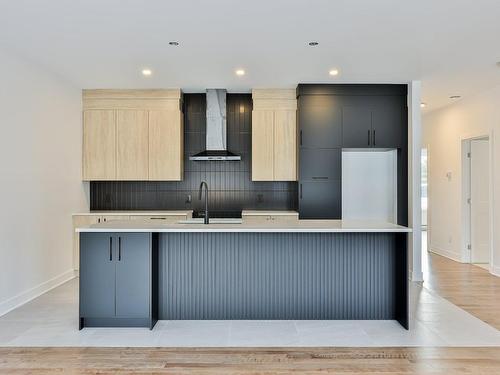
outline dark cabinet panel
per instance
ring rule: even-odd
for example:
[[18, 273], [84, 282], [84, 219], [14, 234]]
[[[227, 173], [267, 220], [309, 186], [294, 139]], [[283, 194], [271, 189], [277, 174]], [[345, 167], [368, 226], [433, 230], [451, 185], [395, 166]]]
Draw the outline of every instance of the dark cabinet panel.
[[349, 106], [347, 105], [342, 107], [342, 122], [343, 136], [342, 147], [347, 148], [364, 148], [371, 147], [373, 143], [372, 136], [372, 109], [368, 106]]
[[341, 148], [329, 149], [308, 149], [304, 148], [300, 150], [300, 181], [320, 181], [337, 180], [341, 178]]
[[108, 233], [80, 233], [80, 314], [85, 317], [98, 318], [113, 316], [115, 315], [115, 255], [113, 237]]
[[407, 85], [333, 84], [300, 84], [297, 89], [298, 101], [298, 116], [302, 139], [299, 155], [299, 216], [304, 219], [332, 219], [341, 217], [341, 148], [365, 148], [398, 149], [398, 223], [405, 224], [407, 220]]
[[341, 107], [337, 98], [333, 96], [326, 96], [318, 95], [316, 96], [306, 96], [299, 98], [299, 125], [300, 133], [299, 146], [307, 148], [330, 148], [341, 147], [342, 141], [342, 124]]
[[385, 97], [381, 98], [377, 98], [377, 100], [372, 108], [372, 127], [373, 131], [372, 144], [373, 147], [382, 148], [397, 148], [402, 146], [402, 139], [404, 127], [403, 111], [404, 105], [400, 97]]
[[299, 219], [341, 219], [341, 180], [330, 180], [325, 182], [301, 182], [299, 188]]
[[152, 233], [80, 233], [80, 329], [86, 326], [148, 326], [152, 328], [156, 322], [157, 298], [152, 292], [153, 275], [157, 275], [153, 254], [157, 254], [157, 240], [153, 248]]
[[130, 318], [145, 318], [149, 317], [150, 301], [151, 275], [151, 267], [150, 260], [151, 258], [150, 233], [125, 233], [117, 237], [118, 253], [118, 257], [116, 265], [116, 316]]

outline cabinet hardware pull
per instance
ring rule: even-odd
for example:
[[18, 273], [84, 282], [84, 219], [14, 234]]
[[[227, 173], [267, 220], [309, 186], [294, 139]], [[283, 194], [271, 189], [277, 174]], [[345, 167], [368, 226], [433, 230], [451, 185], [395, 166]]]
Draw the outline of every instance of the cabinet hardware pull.
[[110, 259], [108, 260], [112, 261], [112, 237], [110, 237], [109, 248], [109, 255]]
[[302, 147], [303, 141], [302, 130], [300, 130], [300, 144]]
[[98, 222], [99, 224], [101, 220], [102, 219], [98, 218]]
[[302, 184], [300, 184], [300, 199], [302, 199], [302, 192], [303, 194]]
[[369, 129], [367, 133], [368, 135], [368, 145], [370, 145], [370, 131]]
[[375, 147], [376, 143], [376, 130], [373, 130], [373, 144]]
[[166, 217], [150, 217], [150, 220], [166, 220]]
[[313, 176], [312, 179], [315, 180], [327, 180], [330, 179], [326, 176]]
[[119, 237], [118, 240], [118, 261], [121, 261], [121, 237]]

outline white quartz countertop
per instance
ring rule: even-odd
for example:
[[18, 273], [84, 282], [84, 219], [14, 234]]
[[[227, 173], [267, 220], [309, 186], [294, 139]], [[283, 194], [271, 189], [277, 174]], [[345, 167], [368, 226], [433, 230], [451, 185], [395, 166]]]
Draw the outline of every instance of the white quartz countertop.
[[75, 228], [77, 232], [260, 232], [283, 233], [295, 232], [302, 233], [306, 232], [343, 233], [368, 233], [378, 232], [382, 233], [411, 232], [411, 228], [385, 222], [368, 221], [336, 220], [298, 220], [298, 222], [271, 224], [267, 223], [259, 224], [245, 224], [244, 222], [240, 224], [169, 224], [154, 224], [131, 221], [115, 221], [79, 227]]
[[72, 216], [83, 216], [87, 215], [92, 216], [100, 215], [107, 216], [128, 216], [126, 215], [135, 216], [133, 215], [140, 216], [172, 216], [187, 215], [192, 216], [192, 210], [177, 210], [161, 211], [156, 211], [94, 211], [78, 213], [73, 213]]

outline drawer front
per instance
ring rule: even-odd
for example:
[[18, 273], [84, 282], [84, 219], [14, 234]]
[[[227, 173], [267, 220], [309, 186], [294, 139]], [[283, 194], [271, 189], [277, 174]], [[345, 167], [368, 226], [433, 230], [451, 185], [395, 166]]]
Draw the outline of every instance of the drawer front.
[[296, 215], [247, 215], [243, 216], [243, 223], [253, 225], [272, 224], [282, 224], [293, 223], [298, 221], [298, 214]]
[[120, 221], [129, 220], [130, 217], [127, 215], [102, 215], [99, 222], [107, 222]]
[[341, 161], [342, 159], [341, 148], [335, 149], [302, 149], [300, 153], [300, 181], [309, 181], [324, 182], [330, 180], [336, 180], [341, 178]]
[[130, 218], [132, 220], [141, 221], [145, 223], [156, 224], [171, 224], [176, 223], [181, 220], [185, 220], [187, 219], [187, 215], [151, 215], [145, 216], [147, 215], [131, 215]]

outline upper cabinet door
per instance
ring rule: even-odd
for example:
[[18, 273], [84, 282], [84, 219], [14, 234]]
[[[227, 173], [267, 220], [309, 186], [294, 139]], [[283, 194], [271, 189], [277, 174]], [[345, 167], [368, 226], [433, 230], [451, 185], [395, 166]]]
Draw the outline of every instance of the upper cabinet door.
[[341, 108], [338, 98], [334, 96], [320, 95], [300, 96], [299, 103], [300, 146], [307, 148], [334, 148], [342, 146], [342, 125]]
[[83, 180], [112, 180], [116, 178], [116, 158], [115, 137], [116, 133], [115, 116], [115, 111], [111, 110], [86, 110], [83, 114]]
[[117, 121], [116, 125], [117, 129], [116, 145], [117, 149], [117, 180], [148, 180], [148, 174], [149, 163], [148, 152], [149, 143], [148, 130], [148, 112], [141, 110], [117, 110]]
[[395, 96], [393, 97], [383, 97], [377, 98], [377, 103], [372, 109], [372, 147], [383, 148], [395, 148], [402, 147], [403, 138], [406, 138], [406, 134], [404, 131], [404, 126], [405, 122], [403, 118], [404, 102], [404, 98]]
[[149, 111], [149, 180], [161, 181], [174, 180], [178, 181], [183, 179], [183, 133], [184, 135], [183, 125], [182, 112], [178, 111], [155, 111]]
[[372, 112], [370, 106], [349, 106], [347, 105], [342, 108], [343, 148], [363, 148], [372, 147]]
[[297, 181], [297, 139], [296, 116], [296, 110], [278, 110], [274, 112], [274, 181]]
[[270, 110], [254, 110], [252, 113], [252, 181], [274, 181], [274, 111]]

